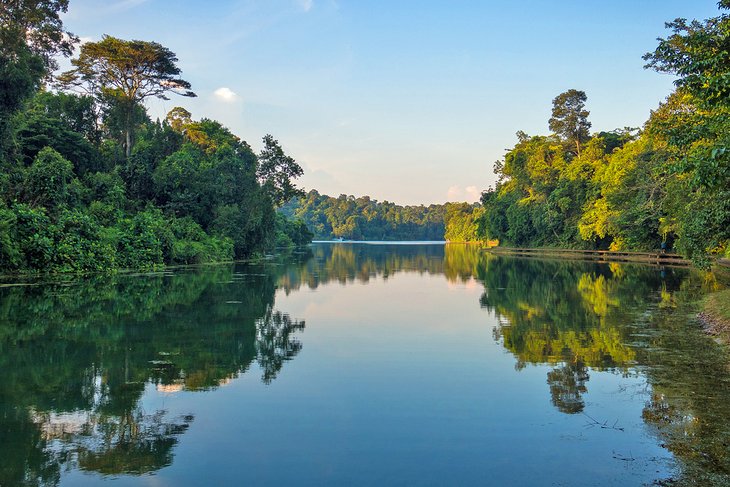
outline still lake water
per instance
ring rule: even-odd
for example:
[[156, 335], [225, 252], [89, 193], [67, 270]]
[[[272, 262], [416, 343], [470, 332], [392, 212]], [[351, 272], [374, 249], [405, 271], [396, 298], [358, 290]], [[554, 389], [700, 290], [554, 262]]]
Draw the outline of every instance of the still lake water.
[[158, 273], [23, 283], [0, 288], [0, 485], [151, 485], [641, 485], [668, 478], [722, 485], [730, 480], [730, 361], [725, 350], [701, 333], [693, 317], [696, 298], [719, 284], [710, 276], [684, 269], [495, 257], [465, 245], [375, 245], [342, 243], [313, 245], [310, 249], [254, 265], [236, 264], [179, 269]]

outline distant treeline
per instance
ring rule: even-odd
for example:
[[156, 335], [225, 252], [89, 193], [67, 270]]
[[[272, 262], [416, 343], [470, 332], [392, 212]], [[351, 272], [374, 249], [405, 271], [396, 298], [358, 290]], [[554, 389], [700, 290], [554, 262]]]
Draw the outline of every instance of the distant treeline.
[[[553, 134], [548, 136], [531, 136], [519, 131], [517, 145], [494, 167], [500, 181], [482, 195], [483, 213], [480, 229], [482, 238], [498, 239], [504, 244], [519, 246], [544, 246], [640, 250], [674, 248], [700, 265], [707, 265], [713, 255], [730, 254], [730, 58], [727, 33], [730, 28], [730, 16], [724, 14], [704, 22], [679, 20], [667, 24], [673, 33], [666, 39], [660, 39], [657, 50], [644, 56], [648, 68], [678, 75], [677, 89], [649, 118], [642, 130], [628, 128], [590, 135], [585, 92], [570, 90], [555, 98], [549, 126]], [[730, 0], [718, 3], [722, 10], [730, 9]]]
[[453, 203], [412, 206], [402, 206], [386, 201], [380, 202], [367, 196], [358, 197], [341, 195], [337, 198], [321, 194], [312, 189], [304, 198], [292, 200], [279, 210], [288, 218], [302, 221], [313, 233], [315, 239], [326, 239], [341, 238], [355, 240], [444, 240], [465, 242], [478, 240], [477, 221], [482, 211], [479, 204]]
[[70, 71], [53, 77], [55, 55], [70, 56], [76, 38], [64, 30], [58, 13], [67, 11], [67, 1], [9, 3], [0, 10], [0, 271], [85, 271], [218, 261], [247, 257], [277, 246], [309, 242], [311, 235], [303, 224], [289, 221], [275, 212], [275, 208], [301, 192], [291, 183], [303, 170], [269, 134], [263, 139], [264, 148], [259, 154], [215, 120], [195, 120], [183, 108], [174, 108], [163, 121], [150, 121], [143, 104], [150, 97], [168, 99], [168, 95], [194, 96], [189, 83], [179, 77], [176, 54], [154, 42], [121, 40], [106, 35], [100, 42], [83, 43]]

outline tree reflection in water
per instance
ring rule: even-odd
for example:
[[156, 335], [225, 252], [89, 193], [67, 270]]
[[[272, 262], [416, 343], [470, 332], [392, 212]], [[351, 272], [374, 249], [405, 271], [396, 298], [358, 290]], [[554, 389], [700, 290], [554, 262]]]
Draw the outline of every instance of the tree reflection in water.
[[586, 384], [589, 378], [588, 370], [584, 364], [580, 362], [569, 362], [564, 365], [553, 370], [547, 374], [547, 381], [550, 387], [550, 391], [553, 405], [560, 411], [568, 414], [572, 414], [582, 412], [585, 405], [581, 395], [587, 391]]
[[583, 412], [592, 370], [644, 376], [648, 386], [643, 419], [681, 463], [687, 483], [730, 485], [730, 426], [730, 375], [727, 352], [702, 334], [692, 317], [697, 299], [709, 287], [720, 286], [711, 276], [688, 271], [647, 266], [550, 261], [494, 257], [471, 245], [408, 246], [338, 244], [313, 246], [311, 253], [295, 254], [271, 264], [215, 266], [197, 270], [139, 276], [120, 276], [28, 286], [0, 287], [0, 446], [0, 485], [57, 485], [63, 469], [80, 469], [108, 475], [150, 473], [172, 463], [175, 445], [194, 420], [193, 415], [174, 416], [165, 411], [145, 411], [139, 404], [147, 386], [163, 391], [197, 391], [214, 389], [257, 366], [264, 384], [272, 382], [303, 347], [298, 338], [306, 324], [276, 310], [274, 300], [277, 289], [287, 294], [303, 287], [314, 289], [329, 282], [348, 283], [390, 278], [400, 272], [442, 275], [450, 282], [480, 281], [485, 288], [479, 303], [498, 318], [493, 336], [514, 355], [518, 371], [529, 364], [548, 364], [546, 395], [560, 412], [571, 414]]
[[274, 309], [275, 284], [281, 275], [302, 262], [295, 259], [286, 265], [220, 266], [196, 270], [138, 276], [117, 276], [39, 285], [0, 288], [0, 368], [4, 371], [0, 386], [0, 444], [4, 446], [0, 467], [0, 485], [54, 485], [59, 482], [61, 470], [70, 468], [97, 472], [105, 475], [142, 474], [155, 471], [172, 463], [174, 446], [195, 418], [190, 414], [172, 418], [166, 410], [146, 412], [140, 404], [147, 383], [162, 391], [207, 390], [223, 385], [255, 364], [261, 369], [264, 384], [274, 380], [286, 361], [293, 359], [303, 347], [294, 334], [303, 330], [306, 324]]
[[730, 427], [727, 422], [730, 412], [730, 363], [727, 348], [718, 345], [703, 333], [695, 317], [698, 301], [706, 291], [722, 287], [715, 276], [693, 271], [634, 265], [602, 265], [520, 259], [486, 258], [480, 271], [485, 287], [481, 304], [496, 314], [500, 321], [494, 336], [516, 356], [518, 370], [529, 363], [555, 365], [546, 376], [553, 405], [562, 412], [570, 414], [582, 412], [584, 408], [583, 396], [588, 390], [589, 370], [612, 371], [623, 374], [644, 374], [649, 385], [643, 419], [657, 434], [664, 446], [674, 453], [682, 468], [679, 478], [672, 480], [679, 485], [730, 485]]

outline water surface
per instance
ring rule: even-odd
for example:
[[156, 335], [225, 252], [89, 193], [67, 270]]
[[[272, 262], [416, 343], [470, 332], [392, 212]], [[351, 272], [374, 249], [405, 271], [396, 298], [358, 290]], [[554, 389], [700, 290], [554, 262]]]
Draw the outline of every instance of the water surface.
[[27, 281], [0, 290], [0, 485], [96, 485], [104, 480], [115, 485], [465, 485], [640, 485], [671, 478], [722, 485], [730, 479], [729, 443], [730, 375], [726, 351], [702, 334], [693, 317], [695, 299], [719, 284], [711, 277], [683, 269], [494, 257], [472, 246], [328, 243], [255, 265], [236, 264], [86, 279]]

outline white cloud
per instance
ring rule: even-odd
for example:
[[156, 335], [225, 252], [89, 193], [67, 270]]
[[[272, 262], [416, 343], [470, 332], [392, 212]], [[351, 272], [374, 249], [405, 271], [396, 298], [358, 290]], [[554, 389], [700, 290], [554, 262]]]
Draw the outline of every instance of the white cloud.
[[297, 2], [302, 10], [305, 12], [308, 12], [313, 8], [314, 4], [314, 0], [297, 0]]
[[149, 0], [123, 0], [109, 6], [107, 10], [117, 12], [126, 10], [130, 9], [147, 2]]
[[465, 188], [465, 192], [469, 202], [475, 201], [479, 201], [481, 193], [476, 186], [468, 186]]
[[453, 185], [448, 188], [447, 195], [447, 201], [452, 201], [456, 200], [461, 197], [462, 192], [461, 188], [457, 185]]
[[448, 188], [447, 195], [447, 201], [454, 202], [467, 202], [471, 203], [479, 201], [481, 193], [479, 189], [475, 186], [468, 186], [462, 189], [459, 185], [453, 185]]
[[240, 98], [237, 94], [227, 87], [220, 87], [214, 91], [214, 96], [220, 100], [228, 103], [232, 103], [238, 100]]

